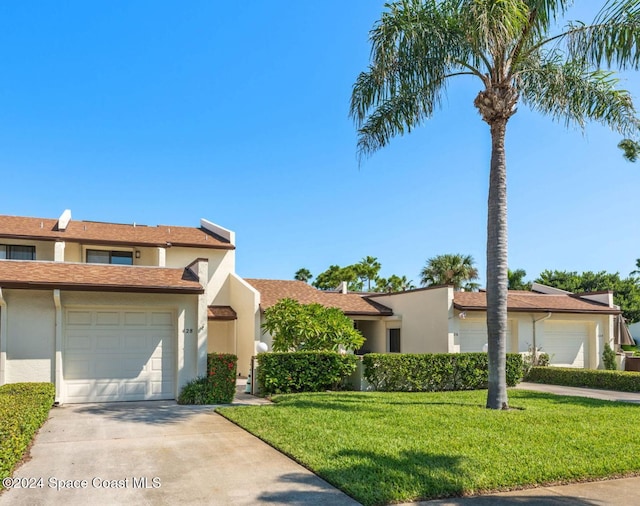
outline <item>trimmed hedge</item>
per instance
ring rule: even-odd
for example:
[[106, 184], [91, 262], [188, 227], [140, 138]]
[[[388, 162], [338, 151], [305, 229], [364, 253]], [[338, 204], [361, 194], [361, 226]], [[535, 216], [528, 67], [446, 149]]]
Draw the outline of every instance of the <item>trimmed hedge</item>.
[[339, 389], [343, 381], [355, 371], [358, 357], [350, 354], [343, 355], [336, 352], [322, 351], [320, 352], [302, 352], [262, 353], [258, 355], [259, 365], [257, 379], [260, 390], [263, 395], [269, 395], [279, 393], [287, 393], [310, 392]]
[[[23, 457], [37, 431], [48, 418], [49, 411], [53, 405], [55, 396], [55, 386], [50, 383], [17, 383], [0, 386], [0, 480], [11, 475], [14, 467]], [[4, 488], [0, 483], [0, 489]]]
[[194, 404], [198, 405], [213, 404], [228, 404], [233, 401], [236, 391], [236, 382], [237, 356], [232, 354], [223, 354], [213, 353], [207, 355], [207, 376], [197, 378], [188, 383], [183, 388], [177, 400], [178, 404]]
[[640, 372], [619, 371], [605, 370], [590, 370], [570, 368], [550, 367], [533, 367], [525, 377], [525, 381], [539, 383], [577, 387], [582, 387], [629, 392], [640, 392]]
[[[483, 389], [488, 387], [488, 355], [484, 353], [457, 353], [453, 354], [368, 354], [363, 357], [364, 377], [379, 391], [445, 391]], [[514, 386], [523, 378], [523, 360], [521, 354], [507, 354], [506, 372], [507, 386]]]

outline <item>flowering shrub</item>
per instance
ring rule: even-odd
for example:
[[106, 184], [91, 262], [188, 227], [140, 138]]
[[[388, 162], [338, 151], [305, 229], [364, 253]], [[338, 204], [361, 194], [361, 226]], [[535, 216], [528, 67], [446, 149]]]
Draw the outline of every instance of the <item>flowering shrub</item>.
[[182, 390], [178, 399], [178, 404], [227, 404], [232, 402], [236, 391], [236, 378], [237, 356], [232, 354], [220, 354], [215, 353], [207, 355], [207, 375], [196, 379], [188, 383]]

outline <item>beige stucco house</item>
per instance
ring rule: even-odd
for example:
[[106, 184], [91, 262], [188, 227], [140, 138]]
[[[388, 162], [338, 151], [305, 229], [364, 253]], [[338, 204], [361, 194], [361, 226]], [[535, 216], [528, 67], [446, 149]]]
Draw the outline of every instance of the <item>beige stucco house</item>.
[[[419, 289], [389, 294], [362, 294], [339, 292], [322, 292], [300, 281], [264, 280], [249, 279], [248, 283], [260, 293], [260, 313], [283, 298], [290, 297], [303, 303], [316, 302], [342, 309], [367, 339], [360, 353], [372, 352], [437, 353], [481, 352], [487, 342], [486, 319], [486, 297], [484, 292], [459, 292], [448, 286]], [[575, 294], [534, 283], [532, 291], [510, 291], [508, 295], [507, 352], [526, 352], [534, 347], [549, 354], [552, 365], [581, 368], [601, 368], [604, 342], [614, 346], [614, 319], [621, 312], [613, 303], [612, 292]], [[270, 346], [270, 335], [262, 335], [258, 330], [255, 337]]]
[[28, 381], [50, 381], [55, 383], [57, 402], [87, 402], [176, 398], [185, 382], [206, 373], [206, 354], [211, 351], [237, 353], [239, 372], [246, 375], [252, 354], [257, 294], [235, 272], [235, 233], [202, 219], [199, 227], [148, 226], [105, 223], [73, 220], [68, 210], [57, 219], [0, 216], [0, 384]]

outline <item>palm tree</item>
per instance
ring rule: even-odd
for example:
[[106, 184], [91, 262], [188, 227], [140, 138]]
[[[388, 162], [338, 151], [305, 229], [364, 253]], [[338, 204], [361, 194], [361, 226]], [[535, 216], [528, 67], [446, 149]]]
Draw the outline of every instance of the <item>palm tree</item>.
[[358, 276], [362, 282], [367, 281], [367, 291], [371, 291], [371, 281], [375, 281], [381, 268], [381, 265], [378, 261], [376, 257], [366, 256], [358, 263], [353, 266], [355, 269]]
[[613, 72], [601, 70], [602, 65], [637, 69], [640, 61], [640, 2], [636, 0], [607, 0], [592, 23], [571, 22], [558, 34], [552, 32], [572, 4], [573, 0], [399, 0], [388, 5], [369, 35], [372, 46], [370, 68], [358, 76], [352, 91], [350, 113], [358, 128], [358, 148], [360, 159], [387, 145], [394, 136], [408, 133], [432, 116], [444, 97], [447, 83], [454, 77], [467, 76], [477, 79], [482, 87], [473, 103], [490, 129], [491, 143], [487, 232], [487, 317], [489, 365], [489, 385], [487, 408], [508, 408], [506, 384], [507, 272], [507, 203], [505, 137], [507, 124], [520, 102], [555, 119], [583, 127], [587, 120], [594, 120], [610, 126], [625, 136], [637, 135], [638, 123], [629, 92], [617, 88], [618, 80]]
[[297, 280], [307, 283], [313, 276], [309, 270], [305, 268], [301, 268], [295, 272], [294, 279]]
[[424, 286], [453, 285], [456, 290], [464, 289], [466, 290], [477, 289], [478, 285], [474, 282], [478, 277], [478, 271], [474, 264], [474, 260], [471, 255], [451, 254], [443, 254], [429, 259], [421, 272], [421, 284]]

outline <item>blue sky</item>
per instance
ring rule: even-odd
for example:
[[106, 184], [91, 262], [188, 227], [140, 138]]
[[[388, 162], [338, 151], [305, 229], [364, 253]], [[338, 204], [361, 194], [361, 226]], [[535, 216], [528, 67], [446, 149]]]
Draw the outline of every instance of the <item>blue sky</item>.
[[[393, 142], [358, 168], [355, 127], [347, 115], [352, 83], [369, 62], [368, 32], [382, 11], [384, 2], [368, 0], [213, 2], [123, 1], [7, 2], [0, 3], [0, 214], [55, 217], [69, 207], [75, 219], [132, 223], [198, 226], [201, 216], [237, 232], [237, 272], [244, 277], [291, 278], [298, 268], [307, 267], [316, 275], [332, 264], [348, 265], [368, 255], [379, 257], [383, 276], [398, 274], [418, 282], [420, 270], [430, 256], [457, 252], [474, 255], [481, 273], [485, 273], [486, 207], [490, 147], [488, 131], [472, 104], [480, 84], [464, 77], [452, 84], [442, 110], [420, 129]], [[581, 133], [521, 108], [510, 122], [507, 134], [510, 267], [526, 269], [530, 280], [545, 269], [610, 271], [628, 275], [640, 254], [639, 212], [640, 165], [625, 162], [616, 146], [621, 137], [596, 124]], [[624, 84], [640, 104], [640, 73], [627, 73]], [[585, 21], [592, 16], [587, 10], [574, 10]]]

